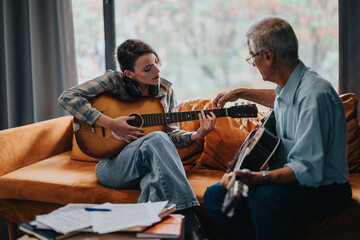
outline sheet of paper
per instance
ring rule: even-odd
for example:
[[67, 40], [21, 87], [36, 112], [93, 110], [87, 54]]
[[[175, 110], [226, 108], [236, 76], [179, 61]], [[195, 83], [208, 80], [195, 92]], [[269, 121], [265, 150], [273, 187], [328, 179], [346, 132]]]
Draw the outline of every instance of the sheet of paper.
[[[80, 204], [69, 203], [71, 204], [67, 204], [67, 205], [53, 211], [51, 214], [55, 214], [69, 212], [76, 210], [80, 210], [84, 209], [88, 207], [96, 207], [103, 206], [104, 204], [98, 205], [100, 204], [86, 204], [78, 203]], [[104, 203], [106, 204], [108, 203]]]
[[30, 226], [31, 225], [38, 229], [51, 230], [52, 228], [35, 220], [34, 220], [30, 222]]
[[169, 201], [164, 201], [160, 202], [155, 202], [151, 203], [151, 208], [153, 212], [153, 214], [154, 214], [158, 216], [162, 209], [165, 207], [168, 202]]
[[66, 234], [73, 231], [79, 231], [79, 230], [88, 232], [92, 230], [91, 214], [83, 210], [87, 207], [100, 207], [104, 204], [98, 205], [100, 204], [67, 204], [67, 205], [55, 210], [51, 213], [37, 216], [35, 221], [30, 223], [40, 229], [46, 229], [46, 225], [49, 228], [61, 233]]
[[104, 233], [108, 233], [118, 231], [132, 227], [139, 226], [149, 226], [156, 222], [161, 220], [158, 215], [162, 208], [166, 205], [168, 201], [161, 202], [151, 203], [127, 204], [123, 204], [103, 205], [112, 210], [109, 212], [92, 212], [93, 228], [93, 232]]
[[75, 210], [67, 212], [54, 214], [49, 214], [36, 216], [36, 221], [37, 221], [50, 227], [54, 230], [61, 233], [66, 234], [74, 231], [78, 231], [92, 226], [91, 216], [90, 212], [88, 212], [83, 209], [81, 210]]
[[[169, 201], [161, 201], [163, 202], [130, 204], [113, 204], [109, 203], [99, 204], [69, 204], [54, 211], [48, 214], [42, 215], [38, 215], [31, 225], [39, 226], [39, 228], [46, 228], [46, 226], [58, 232], [65, 234], [75, 231], [91, 231], [101, 233], [106, 233], [118, 231], [132, 227], [143, 226], [149, 226], [156, 222], [160, 221], [158, 215], [168, 202]], [[112, 211], [101, 212], [99, 211], [85, 211], [86, 207], [93, 208], [106, 208]]]

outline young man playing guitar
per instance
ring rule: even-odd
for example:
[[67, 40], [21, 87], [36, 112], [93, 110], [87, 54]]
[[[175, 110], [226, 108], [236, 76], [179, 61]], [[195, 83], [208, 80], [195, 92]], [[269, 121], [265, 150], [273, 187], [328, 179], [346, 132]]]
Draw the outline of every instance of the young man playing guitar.
[[145, 202], [150, 201], [154, 202], [167, 200], [171, 203], [175, 203], [178, 211], [186, 216], [185, 234], [187, 239], [207, 239], [195, 214], [194, 209], [199, 203], [188, 181], [180, 158], [175, 147], [183, 148], [190, 146], [202, 139], [213, 130], [216, 124], [216, 117], [213, 112], [206, 115], [202, 110], [198, 117], [201, 127], [195, 132], [180, 131], [178, 123], [167, 124], [165, 132], [156, 131], [145, 135], [142, 128], [131, 126], [126, 122], [136, 117], [130, 116], [109, 117], [91, 106], [91, 100], [98, 96], [106, 93], [116, 97], [125, 102], [132, 102], [144, 97], [149, 96], [157, 98], [161, 103], [166, 112], [176, 112], [179, 108], [170, 82], [160, 77], [160, 72], [159, 68], [160, 62], [158, 55], [150, 45], [140, 40], [129, 39], [122, 43], [117, 49], [117, 59], [122, 72], [109, 70], [103, 75], [67, 90], [59, 98], [59, 103], [77, 119], [91, 125], [95, 124], [111, 130], [114, 135], [127, 143], [127, 146], [114, 156], [100, 160], [95, 169], [96, 175], [100, 184], [107, 187], [121, 189], [141, 187], [141, 194], [137, 202]]
[[[220, 108], [228, 101], [234, 101], [240, 98], [250, 100], [274, 109], [276, 133], [281, 142], [275, 156], [269, 163], [269, 171], [264, 172], [241, 169], [224, 175], [220, 183], [210, 186], [204, 194], [204, 203], [211, 218], [216, 223], [225, 239], [292, 239], [291, 224], [296, 223], [308, 223], [324, 219], [333, 216], [341, 211], [348, 203], [352, 195], [350, 186], [348, 182], [348, 171], [346, 159], [347, 137], [347, 131], [343, 106], [338, 95], [329, 82], [305, 65], [298, 57], [298, 41], [292, 28], [286, 20], [275, 17], [267, 17], [257, 22], [251, 26], [246, 35], [250, 55], [246, 60], [258, 69], [262, 76], [263, 80], [272, 82], [277, 85], [275, 90], [247, 89], [239, 88], [219, 95], [214, 99], [213, 103]], [[238, 180], [251, 187], [247, 198], [241, 198], [237, 204], [231, 217], [221, 211], [227, 191], [225, 187], [235, 173]]]

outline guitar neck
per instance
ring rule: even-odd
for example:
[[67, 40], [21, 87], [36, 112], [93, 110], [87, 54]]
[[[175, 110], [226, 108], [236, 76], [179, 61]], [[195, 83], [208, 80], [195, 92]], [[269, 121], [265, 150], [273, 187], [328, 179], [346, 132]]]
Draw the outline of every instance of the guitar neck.
[[[164, 125], [172, 123], [179, 122], [198, 120], [199, 119], [198, 115], [201, 111], [199, 110], [197, 111], [173, 112], [166, 113], [146, 114], [140, 115], [143, 117], [144, 121], [143, 127], [153, 126], [158, 125]], [[227, 107], [222, 109], [213, 109], [203, 110], [205, 114], [205, 115], [210, 114], [211, 110], [214, 113], [217, 118], [221, 117], [225, 117], [229, 116], [227, 111]]]

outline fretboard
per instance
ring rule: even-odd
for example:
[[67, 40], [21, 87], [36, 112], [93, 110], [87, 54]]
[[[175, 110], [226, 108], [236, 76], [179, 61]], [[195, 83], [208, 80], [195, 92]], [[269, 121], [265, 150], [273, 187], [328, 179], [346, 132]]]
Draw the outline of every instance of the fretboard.
[[[198, 115], [201, 111], [200, 110], [198, 111], [194, 111], [176, 112], [162, 113], [150, 114], [146, 114], [140, 115], [143, 117], [144, 121], [143, 127], [153, 126], [160, 125], [164, 125], [176, 122], [180, 122], [196, 120], [199, 118]], [[227, 110], [228, 109], [225, 108], [221, 109], [214, 109], [204, 110], [205, 115], [209, 114], [210, 116], [210, 110], [214, 113], [217, 118], [221, 117], [225, 117], [228, 116]]]

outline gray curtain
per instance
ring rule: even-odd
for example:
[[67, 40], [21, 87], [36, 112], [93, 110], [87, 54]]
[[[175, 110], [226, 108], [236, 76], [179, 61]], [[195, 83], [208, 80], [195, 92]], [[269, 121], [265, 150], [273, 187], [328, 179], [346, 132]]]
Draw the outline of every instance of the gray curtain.
[[[356, 0], [339, 0], [339, 69], [339, 94], [351, 92], [356, 94], [360, 99], [360, 26], [360, 1]], [[360, 104], [358, 104], [358, 120], [360, 120]]]
[[0, 101], [1, 116], [0, 121], [0, 129], [10, 128], [62, 116], [66, 114], [57, 101], [58, 96], [66, 89], [77, 84], [77, 77], [74, 41], [74, 33], [71, 0], [2, 0], [0, 4], [0, 49], [1, 53]]

